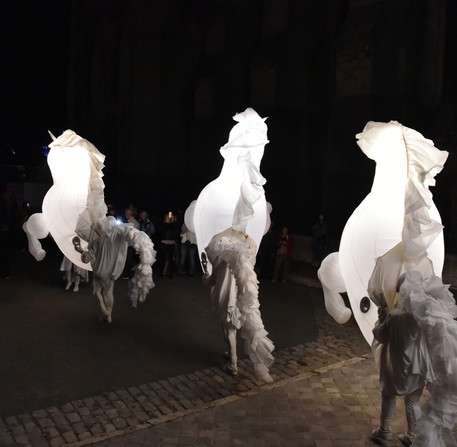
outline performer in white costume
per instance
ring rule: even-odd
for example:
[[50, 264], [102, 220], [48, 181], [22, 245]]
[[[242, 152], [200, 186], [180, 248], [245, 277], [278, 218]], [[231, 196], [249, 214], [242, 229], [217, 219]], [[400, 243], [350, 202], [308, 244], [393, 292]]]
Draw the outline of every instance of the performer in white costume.
[[128, 224], [117, 224], [115, 218], [107, 215], [102, 224], [101, 233], [97, 233], [93, 227], [89, 239], [88, 250], [81, 250], [78, 237], [74, 239], [75, 249], [81, 253], [81, 258], [84, 263], [90, 263], [93, 271], [93, 292], [97, 299], [105, 322], [111, 322], [114, 299], [113, 290], [115, 282], [123, 272], [128, 246], [132, 245], [140, 255], [140, 264], [134, 268], [136, 272], [129, 284], [129, 295], [135, 308], [138, 302], [143, 302], [150, 288], [153, 287], [151, 266], [154, 261], [154, 251], [145, 249], [149, 244], [150, 239], [145, 233], [137, 230]]
[[[386, 298], [391, 294], [395, 295], [395, 289], [398, 278], [404, 272], [422, 262], [428, 262], [432, 264], [434, 274], [441, 275], [444, 259], [444, 243], [440, 216], [433, 202], [429, 187], [434, 184], [434, 176], [442, 169], [448, 154], [434, 147], [433, 142], [425, 138], [418, 132], [393, 121], [387, 123], [368, 122], [362, 133], [357, 135], [359, 146], [366, 155], [377, 162], [375, 175], [371, 192], [349, 218], [342, 235], [339, 252], [331, 254], [325, 258], [319, 270], [318, 275], [323, 287], [326, 309], [338, 323], [344, 323], [351, 317], [351, 310], [346, 307], [340, 293], [347, 291], [354, 316], [367, 342], [371, 344], [373, 337], [372, 330], [377, 320], [377, 309], [368, 298], [368, 282], [375, 268], [376, 260], [392, 250], [406, 250], [401, 246], [403, 228], [409, 228], [411, 243], [404, 254], [405, 258], [405, 266], [398, 268], [396, 274], [385, 275], [389, 283], [388, 289], [384, 288]], [[427, 227], [423, 226], [419, 214], [416, 221], [408, 220], [404, 226], [405, 216], [412, 215], [405, 207], [408, 195], [408, 206], [414, 207], [417, 203], [417, 194], [425, 198], [430, 219]], [[427, 261], [424, 256], [414, 253], [414, 241], [419, 230], [422, 238], [428, 239], [433, 235], [427, 246]]]
[[265, 180], [259, 171], [260, 163], [267, 140], [267, 127], [263, 119], [252, 109], [248, 108], [245, 112], [235, 115], [234, 120], [238, 122], [231, 130], [228, 143], [219, 150], [224, 158], [224, 164], [220, 176], [204, 188], [197, 200], [190, 205], [185, 215], [185, 221], [188, 228], [196, 234], [199, 251], [205, 272], [205, 278], [210, 285], [213, 308], [218, 319], [222, 324], [230, 361], [225, 367], [226, 372], [235, 375], [237, 371], [236, 334], [238, 329], [245, 341], [245, 347], [258, 378], [268, 382], [272, 380], [268, 369], [273, 361], [272, 353], [274, 346], [264, 328], [259, 309], [258, 290], [258, 282], [254, 270], [255, 256], [262, 237], [270, 225], [270, 220], [263, 187]]
[[71, 262], [68, 258], [64, 256], [60, 267], [60, 271], [64, 272], [66, 283], [65, 290], [69, 291], [73, 283], [74, 285], [73, 291], [78, 293], [79, 289], [80, 282], [89, 282], [89, 274], [88, 270], [79, 267]]
[[[390, 425], [395, 411], [396, 396], [404, 396], [407, 422], [407, 433], [398, 436], [403, 445], [428, 446], [455, 445], [451, 431], [457, 419], [457, 359], [457, 324], [453, 319], [457, 314], [457, 308], [452, 296], [434, 271], [438, 267], [441, 274], [441, 263], [436, 262], [437, 250], [442, 241], [442, 227], [437, 210], [434, 206], [429, 186], [434, 184], [434, 176], [441, 171], [448, 154], [435, 148], [432, 141], [426, 139], [417, 132], [394, 123], [399, 128], [407, 150], [406, 181], [404, 185], [403, 206], [404, 211], [400, 242], [377, 259], [367, 287], [370, 298], [378, 307], [379, 320], [373, 330], [375, 340], [373, 347], [378, 359], [382, 389], [381, 424], [373, 433], [374, 438], [383, 440], [392, 438]], [[432, 395], [423, 419], [420, 412], [419, 400], [426, 384]]]
[[237, 347], [236, 338], [238, 329], [245, 342], [245, 351], [253, 365], [255, 373], [258, 378], [267, 382], [273, 381], [268, 370], [274, 360], [272, 354], [274, 347], [263, 324], [259, 308], [257, 277], [254, 270], [256, 247], [255, 241], [243, 232], [230, 228], [213, 237], [205, 251], [213, 267], [212, 273], [207, 282], [211, 287], [212, 305], [216, 316], [222, 325], [226, 342], [230, 363], [224, 367], [225, 371], [233, 375], [237, 375]]
[[46, 195], [43, 204], [43, 214], [33, 214], [23, 227], [28, 236], [30, 253], [39, 261], [45, 256], [38, 239], [45, 238], [49, 231], [65, 256], [78, 266], [85, 269], [94, 269], [94, 293], [97, 297], [105, 319], [110, 322], [113, 298], [112, 294], [114, 282], [119, 276], [118, 267], [125, 264], [125, 254], [127, 245], [131, 245], [140, 257], [140, 262], [134, 269], [135, 273], [129, 284], [129, 296], [134, 307], [145, 299], [146, 295], [154, 285], [152, 277], [152, 265], [155, 261], [155, 252], [153, 244], [146, 234], [127, 224], [116, 225], [114, 217], [106, 217], [107, 209], [104, 199], [103, 164], [105, 157], [90, 143], [71, 130], [67, 130], [50, 144], [48, 163], [53, 176], [54, 184]]

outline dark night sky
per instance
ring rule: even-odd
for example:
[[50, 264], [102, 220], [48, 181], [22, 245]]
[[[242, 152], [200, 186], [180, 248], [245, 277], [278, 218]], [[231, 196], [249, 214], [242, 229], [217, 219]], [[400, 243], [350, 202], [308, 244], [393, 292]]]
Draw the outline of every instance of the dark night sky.
[[2, 1], [0, 7], [0, 14], [2, 18], [1, 35], [1, 80], [0, 161], [18, 164], [25, 162], [43, 162], [42, 147], [50, 141], [47, 131], [49, 127], [57, 134], [65, 125], [66, 103], [66, 85], [70, 2], [66, 0], [52, 1], [15, 1]]
[[[1, 0], [0, 5], [0, 15], [2, 19], [0, 47], [1, 66], [0, 75], [0, 163], [45, 165], [46, 161], [42, 147], [51, 142], [47, 129], [58, 135], [73, 124], [69, 124], [67, 109], [67, 84], [70, 55], [71, 0]], [[276, 114], [265, 113], [254, 104], [246, 104], [242, 107], [232, 103], [218, 102], [216, 97], [214, 107], [217, 111], [219, 125], [214, 127], [213, 133], [218, 136], [216, 142], [209, 141], [204, 150], [213, 151], [216, 165], [207, 164], [211, 177], [200, 176], [198, 180], [204, 185], [217, 176], [221, 165], [221, 159], [215, 148], [224, 144], [229, 131], [233, 123], [230, 118], [234, 112], [243, 110], [248, 105], [255, 107], [262, 116], [271, 116], [268, 122], [270, 143], [262, 164], [262, 172], [268, 180], [266, 191], [271, 194], [270, 188], [279, 191], [275, 196], [280, 198], [281, 187], [288, 196], [287, 181], [298, 176], [289, 175], [283, 182], [281, 178], [281, 165], [273, 154], [280, 154], [285, 159], [281, 144], [289, 148], [287, 138], [279, 138], [285, 134], [297, 135], [290, 129], [299, 129], [299, 138], [314, 138], [314, 142], [327, 144], [328, 131], [325, 111], [328, 103], [319, 99], [319, 95], [333, 100], [331, 91], [321, 92], [327, 66], [323, 62], [321, 71], [306, 73], [310, 76], [308, 89], [303, 87], [304, 103], [311, 103], [314, 107], [302, 108], [310, 115], [302, 116], [298, 122], [288, 120], [296, 109], [290, 108], [291, 114], [280, 116], [283, 109], [275, 110]], [[382, 60], [382, 70], [374, 72], [373, 85], [378, 81], [378, 90], [373, 89], [370, 99], [383, 113], [374, 114], [374, 105], [370, 110], [370, 119], [381, 120], [395, 118], [401, 121], [402, 105], [405, 116], [420, 116], [414, 101], [402, 104], [402, 100], [409, 100], [408, 96], [396, 98], [385, 93], [391, 79], [397, 79], [389, 74], [400, 70], [393, 59], [389, 63], [379, 56], [374, 61]], [[356, 147], [353, 135], [363, 127], [363, 119], [354, 131], [352, 124], [344, 127], [345, 120], [338, 116], [347, 135], [349, 156], [370, 170], [364, 177], [357, 176], [354, 182], [363, 185], [359, 188], [362, 198], [370, 187], [373, 165], [366, 161]], [[303, 195], [308, 190], [303, 187], [299, 198], [305, 206], [313, 210], [304, 218], [311, 220], [316, 215], [321, 198], [319, 188], [324, 183], [319, 176], [312, 182], [317, 194]], [[455, 80], [455, 56], [444, 67], [446, 79], [453, 81], [444, 85], [444, 99], [454, 106], [456, 97]], [[451, 0], [448, 8], [450, 12], [447, 18], [452, 25], [446, 28], [449, 34], [447, 54], [454, 55], [457, 13], [455, 0]], [[306, 169], [306, 163], [320, 166], [320, 150], [302, 150], [299, 165], [305, 167], [299, 174], [312, 175]], [[77, 132], [92, 141], [108, 156], [111, 142], [100, 139], [92, 139], [90, 133], [85, 133], [84, 127], [74, 127]], [[289, 85], [283, 86], [277, 102], [286, 106], [300, 96], [290, 94]], [[352, 202], [335, 211], [340, 222], [346, 222], [346, 216], [353, 208]], [[321, 51], [308, 54], [309, 62], [319, 62], [327, 54], [324, 47]], [[450, 193], [441, 202], [442, 215], [451, 214]], [[440, 175], [439, 185], [451, 184], [450, 180], [445, 183], [445, 175], [452, 176], [451, 162], [447, 162], [446, 173]], [[406, 120], [405, 124], [423, 131], [426, 136], [435, 139], [435, 134]], [[201, 6], [212, 2], [203, 0], [183, 0], [183, 4]], [[212, 70], [211, 60], [206, 62], [199, 74], [203, 76], [205, 70]], [[431, 117], [435, 118], [435, 108], [425, 115], [424, 122]], [[178, 9], [186, 16], [193, 11], [190, 7]], [[346, 142], [334, 141], [328, 144], [345, 147]], [[113, 178], [107, 165], [105, 181]], [[129, 0], [113, 1], [113, 5], [121, 5]], [[214, 69], [216, 82], [220, 84], [218, 70]], [[394, 3], [386, 1], [386, 11], [395, 15], [387, 6]], [[326, 125], [321, 128], [315, 125], [320, 120]], [[200, 188], [194, 188], [192, 199], [199, 192]], [[308, 129], [302, 129], [304, 120], [308, 122]], [[454, 122], [447, 126], [446, 121], [442, 127], [453, 128]], [[305, 186], [309, 180], [307, 176], [300, 185]], [[163, 88], [158, 96], [169, 94]], [[276, 44], [265, 49], [273, 52]], [[398, 1], [398, 7], [410, 2]], [[301, 77], [306, 70], [296, 72]], [[414, 99], [417, 91], [411, 87]], [[297, 221], [302, 225], [302, 217], [297, 217]], [[314, 113], [321, 108], [325, 109], [322, 113]], [[416, 50], [416, 45], [405, 45]], [[388, 41], [383, 50], [390, 48]], [[342, 107], [344, 118], [347, 109]], [[218, 5], [231, 3], [213, 2]], [[288, 168], [293, 164], [282, 163]], [[391, 43], [397, 45], [397, 40], [393, 39]], [[233, 98], [245, 98], [241, 94]], [[442, 149], [450, 149], [444, 143]], [[373, 39], [373, 48], [378, 43]], [[302, 30], [301, 21], [297, 29]], [[341, 112], [330, 110], [336, 115]], [[358, 196], [352, 201], [358, 203]], [[411, 22], [411, 14], [406, 22]], [[435, 194], [439, 203], [439, 194]], [[337, 224], [336, 233], [340, 232]], [[407, 86], [414, 84], [408, 81]], [[324, 210], [328, 216], [330, 211]], [[413, 61], [418, 58], [410, 57]], [[305, 228], [311, 227], [306, 223]], [[204, 153], [200, 151], [201, 158]]]

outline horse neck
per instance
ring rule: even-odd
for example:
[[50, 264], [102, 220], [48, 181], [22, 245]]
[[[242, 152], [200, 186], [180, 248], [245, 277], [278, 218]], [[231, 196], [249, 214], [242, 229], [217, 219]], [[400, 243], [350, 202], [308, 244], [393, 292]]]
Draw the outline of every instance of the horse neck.
[[408, 180], [407, 173], [407, 167], [406, 158], [398, 160], [382, 161], [377, 163], [375, 174], [371, 191], [389, 199], [390, 200], [404, 200], [405, 188]]
[[[224, 155], [224, 163], [220, 174], [220, 178], [229, 179], [232, 181], [237, 178], [241, 179], [242, 174], [244, 169], [244, 165], [239, 163], [238, 157], [240, 156], [245, 149], [238, 147], [234, 147], [227, 150]], [[259, 169], [261, 159], [263, 155], [263, 145], [247, 149], [250, 153], [252, 162], [257, 169]]]

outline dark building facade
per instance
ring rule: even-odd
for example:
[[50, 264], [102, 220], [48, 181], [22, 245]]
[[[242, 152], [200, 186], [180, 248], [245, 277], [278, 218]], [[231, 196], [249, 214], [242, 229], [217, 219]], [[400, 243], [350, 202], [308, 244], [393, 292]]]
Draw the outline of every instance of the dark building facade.
[[93, 142], [107, 157], [105, 172], [107, 200], [122, 203], [134, 202], [160, 213], [172, 207], [185, 209], [207, 183], [219, 175], [222, 159], [218, 150], [224, 144], [233, 125], [232, 116], [250, 106], [262, 116], [268, 116], [269, 140], [260, 170], [267, 179], [266, 194], [273, 207], [273, 220], [279, 225], [287, 225], [296, 233], [310, 233], [319, 211], [328, 215], [330, 236], [338, 238], [349, 215], [370, 190], [374, 172], [374, 162], [366, 158], [355, 143], [355, 136], [369, 120], [382, 121], [396, 120], [434, 140], [437, 147], [451, 154], [433, 192], [445, 225], [448, 250], [457, 251], [457, 210], [453, 199], [457, 197], [455, 177], [456, 173], [457, 71], [455, 60], [457, 37], [457, 3], [453, 0], [279, 0], [108, 0], [86, 1], [76, 0], [72, 3], [70, 64], [68, 88], [68, 126]]

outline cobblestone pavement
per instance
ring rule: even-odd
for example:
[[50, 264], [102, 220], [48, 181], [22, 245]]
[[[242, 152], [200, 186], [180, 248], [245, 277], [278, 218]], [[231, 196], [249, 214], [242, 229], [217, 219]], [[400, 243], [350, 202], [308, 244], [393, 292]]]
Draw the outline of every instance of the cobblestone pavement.
[[[274, 382], [267, 385], [254, 379], [246, 361], [240, 361], [238, 377], [225, 375], [218, 367], [209, 368], [155, 382], [118, 390], [52, 407], [0, 419], [0, 446], [81, 446], [97, 443], [101, 446], [246, 446], [352, 446], [365, 445], [365, 439], [378, 420], [380, 400], [377, 376], [367, 345], [353, 320], [342, 326], [337, 325], [326, 313], [321, 302], [315, 302], [319, 336], [315, 341], [277, 351], [271, 371]], [[397, 416], [395, 429], [399, 432], [403, 431], [404, 417]]]

